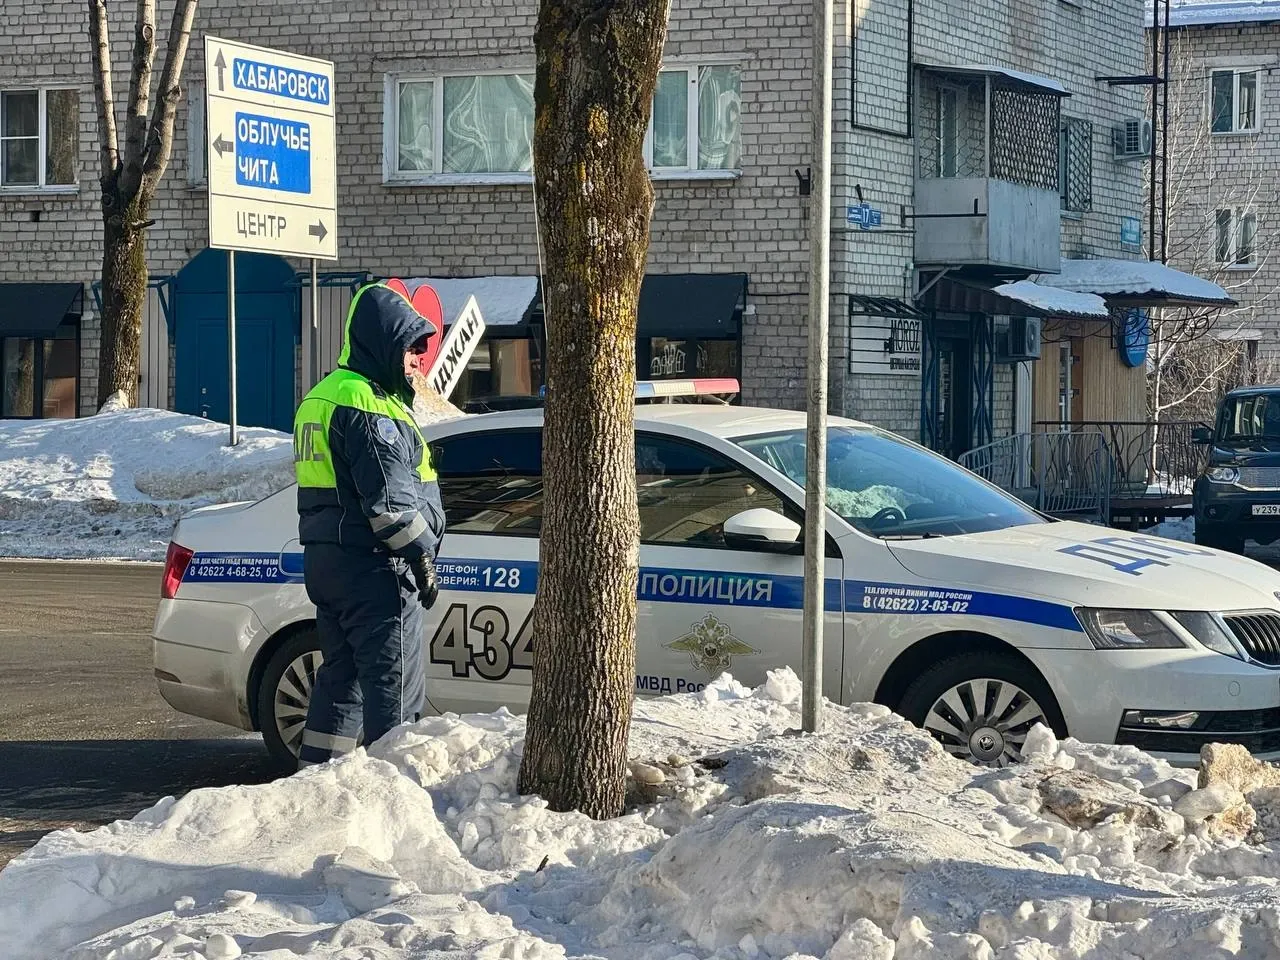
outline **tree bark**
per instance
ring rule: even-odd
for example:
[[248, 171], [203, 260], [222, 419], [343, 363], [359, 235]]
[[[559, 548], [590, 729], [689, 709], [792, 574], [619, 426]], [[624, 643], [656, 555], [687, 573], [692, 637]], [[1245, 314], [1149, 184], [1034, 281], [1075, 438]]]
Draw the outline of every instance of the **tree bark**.
[[639, 530], [635, 484], [634, 409], [636, 311], [647, 251], [653, 195], [642, 152], [666, 31], [668, 0], [542, 0], [536, 32], [534, 171], [545, 259], [544, 308], [547, 318], [547, 395], [543, 438], [544, 504], [538, 592], [534, 613], [536, 644], [532, 694], [519, 785], [522, 792], [540, 794], [554, 810], [579, 810], [596, 819], [619, 815], [625, 803], [628, 737], [634, 689]]
[[156, 47], [154, 0], [137, 0], [123, 155], [120, 151], [114, 101], [106, 0], [87, 0], [99, 130], [101, 166], [100, 176], [104, 238], [102, 274], [102, 312], [98, 393], [99, 407], [116, 392], [124, 391], [130, 405], [136, 404], [140, 367], [142, 321], [148, 285], [145, 240], [150, 205], [164, 173], [171, 152], [176, 109], [181, 93], [179, 86], [198, 0], [177, 0], [166, 46], [166, 56], [155, 98], [151, 91]]

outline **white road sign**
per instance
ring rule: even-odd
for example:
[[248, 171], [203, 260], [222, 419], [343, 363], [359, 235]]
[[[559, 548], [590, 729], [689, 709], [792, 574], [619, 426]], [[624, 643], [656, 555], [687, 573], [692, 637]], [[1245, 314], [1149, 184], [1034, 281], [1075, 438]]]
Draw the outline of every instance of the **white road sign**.
[[428, 382], [441, 397], [447, 399], [456, 387], [486, 328], [486, 324], [474, 296], [470, 296], [459, 316], [450, 327], [435, 361], [427, 375]]
[[210, 246], [217, 248], [323, 259], [337, 259], [334, 69], [330, 62], [208, 36], [205, 41]]

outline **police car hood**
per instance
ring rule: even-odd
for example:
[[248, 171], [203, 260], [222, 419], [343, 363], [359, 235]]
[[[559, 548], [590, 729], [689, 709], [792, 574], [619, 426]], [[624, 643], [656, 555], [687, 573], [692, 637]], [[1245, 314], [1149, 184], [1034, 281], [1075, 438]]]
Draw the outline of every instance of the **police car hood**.
[[1074, 522], [1059, 522], [1014, 527], [985, 533], [907, 541], [887, 541], [894, 555], [911, 573], [939, 585], [1037, 598], [1077, 606], [1213, 611], [1280, 609], [1280, 573], [1249, 559], [1185, 543]]

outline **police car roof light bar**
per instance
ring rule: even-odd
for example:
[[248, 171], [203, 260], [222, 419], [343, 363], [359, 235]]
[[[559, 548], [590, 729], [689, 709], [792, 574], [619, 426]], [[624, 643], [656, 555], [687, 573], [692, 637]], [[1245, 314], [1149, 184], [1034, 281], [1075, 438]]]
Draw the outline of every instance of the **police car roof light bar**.
[[700, 378], [683, 380], [637, 381], [635, 396], [637, 400], [680, 397], [703, 396], [735, 395], [740, 392], [740, 385], [738, 380], [731, 378]]

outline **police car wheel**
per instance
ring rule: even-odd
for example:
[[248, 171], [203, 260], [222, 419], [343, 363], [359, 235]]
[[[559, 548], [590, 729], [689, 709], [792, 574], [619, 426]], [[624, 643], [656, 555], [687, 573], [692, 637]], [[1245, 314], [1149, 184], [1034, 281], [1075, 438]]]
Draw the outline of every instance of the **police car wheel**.
[[274, 762], [283, 770], [297, 769], [297, 758], [316, 672], [322, 660], [317, 637], [313, 630], [305, 630], [290, 637], [273, 654], [264, 671], [258, 692], [258, 719], [266, 747]]
[[1067, 734], [1058, 705], [1043, 678], [1029, 665], [1011, 656], [984, 652], [957, 655], [934, 665], [909, 686], [899, 706], [899, 712], [938, 739], [949, 754], [981, 766], [1004, 767], [1021, 760], [1022, 745], [1035, 723], [1043, 723], [1060, 736]]

